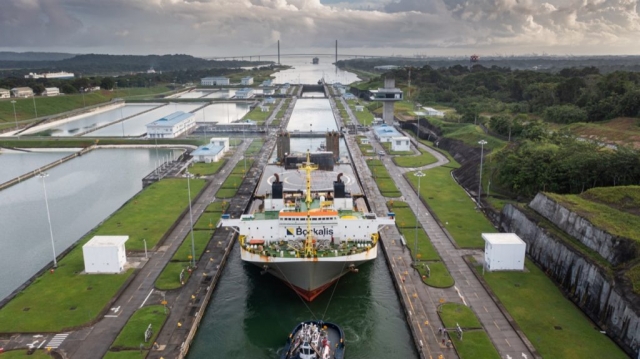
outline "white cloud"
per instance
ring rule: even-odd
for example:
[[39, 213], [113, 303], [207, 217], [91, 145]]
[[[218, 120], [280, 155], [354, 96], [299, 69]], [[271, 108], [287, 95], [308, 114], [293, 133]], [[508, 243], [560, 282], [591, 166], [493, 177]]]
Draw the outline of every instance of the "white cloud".
[[45, 50], [60, 49], [77, 52], [97, 51], [120, 53], [190, 53], [203, 56], [272, 53], [275, 41], [280, 39], [283, 50], [295, 48], [330, 48], [336, 38], [342, 46], [375, 52], [377, 48], [403, 48], [406, 53], [432, 53], [494, 51], [517, 53], [537, 51], [564, 53], [627, 53], [639, 50], [635, 44], [640, 35], [640, 19], [637, 0], [463, 0], [208, 0], [8, 0], [4, 0], [0, 14], [0, 48]]

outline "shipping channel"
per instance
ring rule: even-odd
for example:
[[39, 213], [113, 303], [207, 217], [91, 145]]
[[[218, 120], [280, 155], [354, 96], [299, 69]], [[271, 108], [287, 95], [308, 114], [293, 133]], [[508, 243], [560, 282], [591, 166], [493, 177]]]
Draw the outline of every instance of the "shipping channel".
[[[311, 303], [304, 302], [284, 283], [270, 275], [262, 275], [260, 268], [241, 262], [238, 246], [234, 246], [187, 357], [195, 359], [215, 357], [226, 358], [277, 358], [289, 333], [298, 322], [315, 318], [338, 323], [345, 330], [347, 341], [346, 351], [348, 359], [381, 358], [418, 358], [415, 347], [392, 281], [386, 261], [381, 248], [377, 259], [359, 267], [359, 273], [350, 273], [346, 275]], [[337, 129], [328, 99], [301, 99], [297, 101], [288, 126], [289, 131], [308, 131], [309, 127], [320, 132]], [[326, 61], [324, 66], [303, 63], [295, 64], [296, 68], [303, 69], [302, 75], [308, 80], [321, 78], [324, 73], [333, 73], [334, 69]], [[297, 139], [291, 138], [291, 150], [306, 151], [310, 146], [314, 151], [322, 139]], [[276, 75], [279, 79], [297, 78], [292, 71], [288, 76]], [[342, 78], [353, 78], [352, 74], [341, 74]], [[341, 142], [341, 154], [345, 148], [344, 141]]]

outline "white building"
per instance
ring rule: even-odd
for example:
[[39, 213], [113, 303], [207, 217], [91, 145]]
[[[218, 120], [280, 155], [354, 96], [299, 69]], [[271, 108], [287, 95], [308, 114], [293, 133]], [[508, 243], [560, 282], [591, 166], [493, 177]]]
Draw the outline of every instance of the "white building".
[[223, 151], [226, 152], [228, 151], [230, 147], [230, 143], [229, 138], [221, 138], [213, 137], [215, 138], [211, 138], [209, 143], [216, 146], [221, 146], [223, 147]]
[[10, 90], [6, 89], [0, 88], [0, 98], [10, 98], [11, 94]]
[[426, 115], [429, 116], [440, 117], [444, 117], [444, 112], [440, 111], [430, 107], [424, 107], [422, 108], [426, 111]]
[[267, 104], [275, 104], [275, 98], [272, 97], [268, 97], [264, 99], [264, 103]]
[[62, 71], [63, 72], [45, 73], [41, 74], [33, 73], [28, 73], [30, 74], [24, 76], [25, 78], [32, 79], [46, 78], [49, 79], [69, 79], [74, 78], [74, 73], [70, 73]]
[[261, 112], [268, 112], [269, 110], [269, 106], [264, 105], [260, 105]]
[[13, 97], [30, 97], [34, 96], [34, 94], [33, 90], [29, 87], [18, 87], [16, 88], [12, 88], [11, 91]]
[[224, 156], [224, 147], [212, 144], [207, 145], [199, 147], [191, 153], [194, 162], [202, 162], [206, 163], [217, 162]]
[[401, 137], [391, 137], [389, 142], [391, 143], [391, 150], [394, 151], [410, 151], [410, 140], [408, 137], [404, 136], [399, 136]]
[[246, 76], [248, 77], [243, 77], [241, 80], [241, 85], [246, 85], [244, 86], [252, 85], [254, 82], [254, 78], [250, 76]]
[[355, 111], [358, 112], [363, 112], [364, 110], [364, 106], [362, 105], [355, 105]]
[[230, 83], [229, 78], [225, 77], [207, 77], [201, 79], [201, 85], [206, 86], [216, 86], [229, 85]]
[[361, 140], [361, 144], [369, 144], [369, 139], [365, 137], [363, 137], [359, 140]]
[[254, 95], [254, 90], [251, 88], [242, 88], [244, 89], [237, 90], [235, 94], [235, 98], [238, 99], [249, 99], [253, 97]]
[[125, 243], [129, 238], [129, 236], [95, 236], [83, 246], [83, 255], [86, 274], [102, 274], [106, 273], [115, 274], [122, 272], [127, 261], [126, 256]]
[[287, 94], [288, 89], [284, 88], [280, 88], [279, 91], [280, 94], [285, 95]]
[[51, 87], [49, 88], [44, 88], [46, 89], [42, 92], [42, 96], [48, 96], [46, 97], [56, 96], [60, 94], [59, 88], [55, 87]]
[[264, 88], [263, 91], [263, 95], [273, 95], [274, 93], [274, 89], [272, 88]]
[[374, 135], [377, 140], [381, 142], [392, 142], [392, 139], [395, 138], [403, 137], [403, 135], [395, 129], [395, 127], [385, 124], [373, 126]]
[[182, 111], [178, 111], [146, 125], [147, 131], [147, 136], [150, 138], [175, 138], [187, 132], [195, 127], [195, 116], [191, 113], [186, 113]]
[[263, 87], [267, 87], [272, 86], [272, 80], [270, 79], [266, 80], [264, 80], [261, 85]]
[[523, 271], [525, 262], [526, 243], [514, 233], [483, 233], [482, 237], [485, 241], [485, 269], [489, 271], [506, 270]]

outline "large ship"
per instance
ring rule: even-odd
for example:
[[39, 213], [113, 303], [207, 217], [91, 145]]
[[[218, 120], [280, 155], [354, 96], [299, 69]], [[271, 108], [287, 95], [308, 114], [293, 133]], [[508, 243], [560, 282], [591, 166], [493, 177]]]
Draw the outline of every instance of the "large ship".
[[319, 64], [319, 59], [318, 57], [314, 57], [312, 60], [312, 63], [315, 64]]
[[[265, 195], [260, 206], [254, 206], [252, 212], [235, 219], [224, 214], [219, 225], [233, 228], [237, 231], [241, 250], [241, 260], [254, 264], [282, 280], [307, 301], [313, 300], [342, 276], [350, 272], [357, 272], [356, 267], [377, 257], [380, 226], [395, 225], [394, 215], [390, 212], [387, 217], [378, 217], [373, 212], [369, 214], [364, 197], [354, 198], [346, 189], [341, 173], [337, 174], [332, 184], [328, 186], [326, 181], [318, 181], [318, 185], [312, 186], [312, 172], [321, 178], [335, 172], [318, 170], [318, 165], [311, 162], [311, 155], [307, 153], [306, 160], [295, 169], [273, 174], [270, 178], [271, 192]], [[284, 183], [292, 183], [289, 179], [297, 176], [304, 188], [285, 188]], [[284, 181], [280, 181], [280, 176], [286, 177]]]

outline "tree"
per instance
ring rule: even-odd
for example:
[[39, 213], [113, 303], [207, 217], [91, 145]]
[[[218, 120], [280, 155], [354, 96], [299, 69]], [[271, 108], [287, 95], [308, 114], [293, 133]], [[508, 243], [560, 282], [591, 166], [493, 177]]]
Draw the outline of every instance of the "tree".
[[585, 122], [587, 119], [587, 112], [580, 108], [573, 105], [561, 105], [557, 106], [552, 106], [547, 108], [544, 112], [544, 118], [546, 122], [563, 123], [568, 124], [578, 122]]
[[61, 85], [60, 89], [62, 93], [69, 94], [77, 93], [78, 91], [77, 89], [68, 82], [66, 82]]
[[113, 78], [109, 77], [104, 77], [106, 78], [103, 78], [100, 84], [100, 87], [103, 89], [110, 90], [114, 88], [114, 86], [115, 82], [114, 82]]

